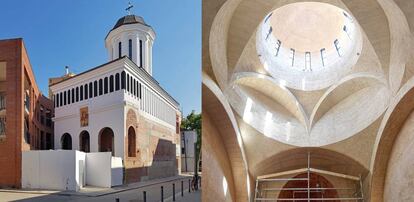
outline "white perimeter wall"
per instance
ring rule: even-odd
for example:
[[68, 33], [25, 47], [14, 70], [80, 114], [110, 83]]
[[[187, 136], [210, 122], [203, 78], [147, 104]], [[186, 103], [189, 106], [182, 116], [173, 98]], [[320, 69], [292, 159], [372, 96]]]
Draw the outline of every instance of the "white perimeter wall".
[[77, 184], [77, 179], [75, 169], [78, 160], [84, 160], [82, 155], [76, 155], [77, 152], [71, 151], [60, 150], [58, 151], [26, 151], [22, 153], [22, 188], [41, 189], [68, 190], [79, 190], [79, 186]]
[[111, 165], [111, 153], [109, 152], [103, 152], [99, 153], [87, 153], [86, 158], [87, 163], [86, 170], [87, 176], [86, 174], [86, 179], [87, 185], [102, 187], [111, 187]]
[[39, 189], [64, 190], [78, 191], [84, 185], [109, 188], [112, 186], [121, 185], [123, 177], [122, 159], [118, 157], [112, 157], [110, 152], [87, 153], [71, 150], [51, 150], [47, 151], [25, 151], [22, 155], [22, 188]]
[[123, 167], [122, 158], [116, 157], [112, 157], [111, 166], [111, 185], [114, 186], [122, 185], [123, 183]]

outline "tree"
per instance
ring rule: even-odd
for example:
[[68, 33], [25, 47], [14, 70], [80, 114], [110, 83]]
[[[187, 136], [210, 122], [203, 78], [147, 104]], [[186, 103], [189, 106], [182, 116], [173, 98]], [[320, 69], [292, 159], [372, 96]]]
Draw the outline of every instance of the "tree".
[[196, 152], [195, 155], [196, 159], [195, 160], [196, 164], [195, 173], [196, 177], [198, 174], [198, 168], [199, 162], [201, 158], [201, 141], [202, 143], [201, 128], [202, 122], [201, 113], [196, 114], [194, 110], [184, 118], [182, 119], [181, 126], [181, 130], [192, 130], [196, 131], [197, 137], [197, 139], [195, 151]]

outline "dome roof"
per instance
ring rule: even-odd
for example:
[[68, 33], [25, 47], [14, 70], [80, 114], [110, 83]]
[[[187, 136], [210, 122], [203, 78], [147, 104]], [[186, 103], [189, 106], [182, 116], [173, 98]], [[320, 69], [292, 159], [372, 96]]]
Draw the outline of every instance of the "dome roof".
[[138, 24], [136, 23], [142, 24], [146, 26], [151, 27], [147, 24], [146, 24], [143, 18], [139, 16], [133, 15], [127, 15], [119, 19], [115, 25], [112, 29], [113, 30], [123, 25], [130, 24]]

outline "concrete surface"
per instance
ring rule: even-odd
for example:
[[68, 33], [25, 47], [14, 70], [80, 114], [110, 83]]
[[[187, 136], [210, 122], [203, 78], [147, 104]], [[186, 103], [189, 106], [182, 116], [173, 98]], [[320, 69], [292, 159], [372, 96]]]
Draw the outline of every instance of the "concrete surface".
[[[143, 201], [143, 191], [146, 191], [147, 199], [148, 202], [161, 201], [161, 185], [164, 189], [164, 201], [172, 201], [172, 184], [174, 183], [176, 187], [176, 201], [201, 201], [201, 191], [188, 193], [188, 181], [189, 177], [178, 176], [164, 179], [153, 180], [147, 182], [130, 184], [129, 186], [122, 186], [109, 189], [93, 188], [88, 187], [80, 192], [65, 192], [42, 190], [6, 190], [4, 189], [0, 190], [0, 202], [7, 201], [40, 201], [38, 202], [48, 201], [114, 201], [118, 198], [120, 202], [126, 201], [130, 202], [139, 201]], [[181, 181], [184, 181], [184, 197], [181, 196]]]

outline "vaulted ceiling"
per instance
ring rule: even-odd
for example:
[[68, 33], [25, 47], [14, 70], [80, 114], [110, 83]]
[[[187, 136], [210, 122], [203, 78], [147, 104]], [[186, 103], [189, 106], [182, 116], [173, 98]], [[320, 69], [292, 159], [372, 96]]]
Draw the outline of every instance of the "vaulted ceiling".
[[[362, 48], [356, 61], [346, 73], [337, 78], [326, 87], [312, 90], [292, 88], [276, 76], [267, 71], [259, 57], [257, 49], [257, 32], [266, 16], [271, 12], [281, 7], [297, 2], [305, 2], [296, 0], [214, 0], [216, 1], [203, 1], [203, 82], [205, 87], [214, 86], [218, 89], [230, 106], [234, 117], [237, 121], [241, 140], [240, 151], [246, 160], [247, 168], [253, 177], [268, 173], [261, 165], [280, 159], [283, 152], [300, 148], [317, 147], [323, 149], [313, 151], [319, 154], [325, 150], [344, 155], [339, 158], [354, 166], [352, 170], [356, 172], [365, 172], [369, 170], [375, 152], [377, 135], [385, 112], [400, 90], [413, 76], [414, 68], [414, 2], [401, 0], [343, 0], [331, 0], [311, 1], [326, 3], [344, 10], [352, 15], [362, 35]], [[277, 171], [277, 167], [266, 169], [270, 172]], [[211, 119], [220, 118], [210, 115]], [[203, 97], [203, 102], [210, 97]], [[203, 108], [203, 113], [209, 108]], [[336, 158], [332, 154], [329, 158]]]

